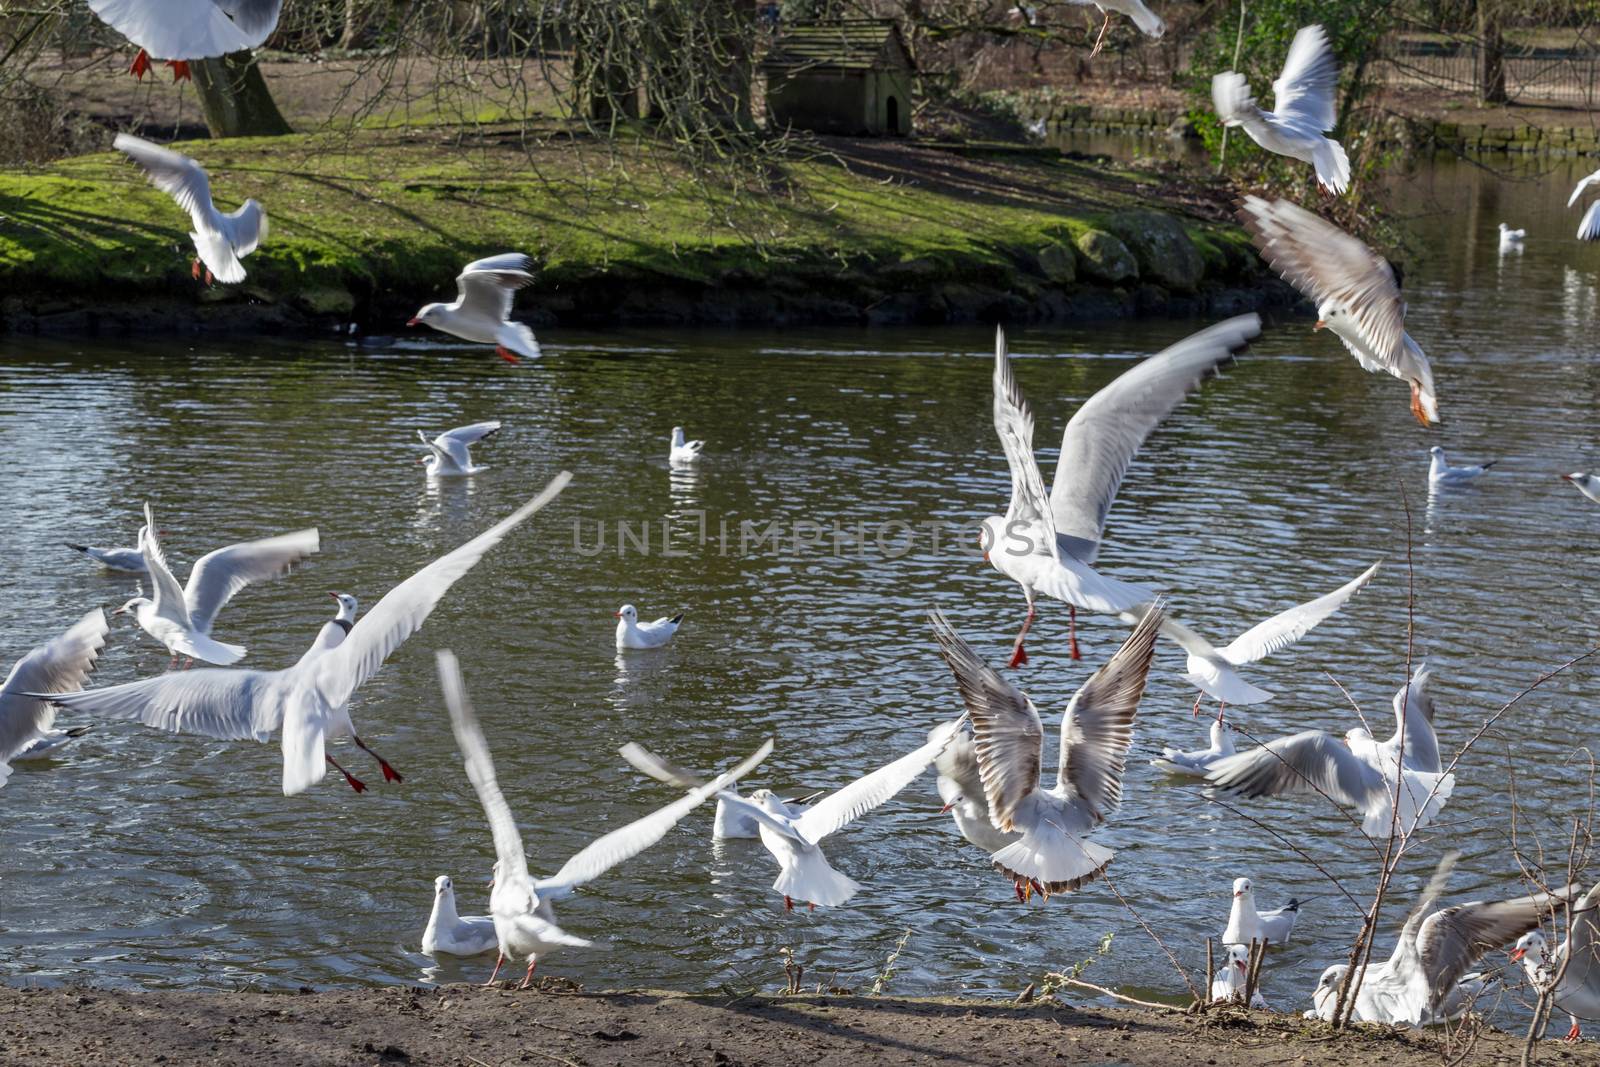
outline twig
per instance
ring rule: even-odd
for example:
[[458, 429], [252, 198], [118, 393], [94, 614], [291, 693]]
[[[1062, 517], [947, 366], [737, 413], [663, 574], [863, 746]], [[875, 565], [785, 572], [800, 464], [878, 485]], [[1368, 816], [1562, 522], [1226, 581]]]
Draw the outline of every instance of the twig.
[[1123, 905], [1128, 912], [1158, 946], [1166, 956], [1186, 985], [1193, 999], [1200, 1000], [1200, 995], [1190, 977], [1157, 934], [1122, 895], [1108, 875], [1102, 875], [1105, 884]]
[[1124, 995], [1104, 987], [1075, 978], [1066, 978], [1062, 984], [1083, 988], [1125, 1003], [1144, 1008], [1182, 1015], [1182, 1010], [1171, 1005], [1141, 1000]]

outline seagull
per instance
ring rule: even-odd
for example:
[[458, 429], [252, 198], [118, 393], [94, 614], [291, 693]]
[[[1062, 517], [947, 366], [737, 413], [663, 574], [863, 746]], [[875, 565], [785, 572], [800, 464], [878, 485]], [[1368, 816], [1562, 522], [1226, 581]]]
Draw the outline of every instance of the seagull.
[[993, 419], [1012, 476], [1012, 494], [1006, 515], [986, 518], [980, 542], [992, 567], [1021, 584], [1029, 608], [1008, 665], [1013, 669], [1027, 662], [1024, 641], [1035, 616], [1036, 592], [1069, 603], [1069, 648], [1072, 659], [1081, 658], [1075, 635], [1076, 608], [1119, 615], [1153, 599], [1153, 590], [1103, 577], [1092, 569], [1105, 533], [1106, 519], [1128, 467], [1149, 434], [1211, 373], [1260, 333], [1260, 317], [1251, 314], [1232, 318], [1193, 335], [1129, 369], [1085, 402], [1067, 424], [1048, 501], [1033, 452], [1033, 414], [1011, 371], [1003, 331], [997, 328]]
[[1253, 99], [1246, 76], [1232, 71], [1219, 72], [1212, 79], [1212, 96], [1218, 115], [1226, 126], [1241, 127], [1257, 144], [1271, 152], [1313, 164], [1320, 184], [1335, 194], [1341, 194], [1349, 187], [1350, 167], [1345, 150], [1336, 140], [1322, 135], [1336, 126], [1335, 107], [1339, 70], [1327, 37], [1320, 24], [1300, 28], [1293, 40], [1281, 75], [1273, 84], [1275, 111], [1263, 111]]
[[333, 766], [358, 793], [367, 788], [324, 751], [327, 739], [346, 735], [379, 761], [386, 781], [401, 777], [357, 737], [347, 709], [350, 698], [424, 622], [447, 591], [495, 545], [560, 493], [572, 476], [562, 471], [538, 496], [480, 535], [443, 556], [391, 589], [336, 646], [279, 671], [204, 669], [185, 671], [51, 699], [76, 710], [121, 719], [136, 719], [149, 726], [228, 740], [268, 741], [273, 731], [282, 728], [283, 794], [298, 794], [325, 778], [327, 766]]
[[943, 724], [924, 745], [817, 801], [796, 819], [787, 814], [787, 806], [770, 789], [757, 789], [747, 798], [720, 787], [701, 785], [696, 777], [637, 745], [626, 745], [620, 752], [631, 765], [648, 776], [688, 790], [691, 798], [709, 789], [731, 808], [758, 821], [761, 842], [780, 864], [780, 874], [771, 888], [783, 896], [786, 910], [792, 910], [796, 901], [833, 908], [845, 904], [862, 888], [857, 882], [832, 868], [820, 846], [823, 840], [861, 816], [887, 802], [927, 769], [951, 738], [953, 724]]
[[48, 696], [78, 690], [91, 672], [110, 628], [103, 611], [97, 607], [80, 618], [73, 626], [59, 636], [25, 654], [13, 666], [0, 687], [0, 787], [11, 775], [11, 763], [20, 758], [38, 758], [59, 747], [73, 732], [54, 729], [55, 709]]
[[1021, 839], [1023, 835], [1017, 831], [1003, 831], [995, 827], [981, 774], [975, 738], [969, 721], [956, 720], [956, 734], [934, 762], [937, 774], [936, 787], [943, 803], [943, 810], [951, 814], [958, 830], [965, 839], [986, 853], [995, 853]]
[[140, 48], [129, 72], [141, 78], [150, 68], [150, 57], [164, 58], [174, 70], [174, 80], [190, 78], [187, 61], [220, 56], [261, 46], [276, 28], [283, 0], [89, 0], [89, 6], [97, 16]]
[[1092, 3], [1104, 16], [1103, 23], [1088, 58], [1093, 59], [1101, 52], [1111, 19], [1111, 12], [1118, 12], [1131, 18], [1142, 33], [1154, 39], [1159, 39], [1165, 34], [1165, 22], [1140, 0], [1070, 0], [1075, 3]]
[[1085, 839], [1121, 801], [1121, 778], [1163, 613], [1153, 604], [1120, 649], [1075, 693], [1062, 718], [1057, 781], [1049, 790], [1040, 784], [1044, 736], [1039, 712], [1031, 700], [994, 670], [958, 635], [941, 611], [929, 613], [941, 652], [952, 671], [975, 730], [977, 760], [994, 827], [1002, 832], [1020, 831], [1022, 838], [991, 855], [995, 867], [1012, 878], [1020, 901], [1036, 890], [1047, 900], [1051, 893], [1070, 891], [1097, 878], [1111, 862], [1114, 852]]
[[[737, 809], [718, 796], [713, 825], [713, 840], [759, 839], [759, 821], [745, 810]], [[822, 796], [824, 792], [816, 792], [809, 795], [780, 802], [789, 818], [796, 819], [805, 813], [809, 806]], [[726, 791], [738, 795], [736, 786], [730, 785]]]
[[474, 464], [468, 447], [497, 433], [503, 425], [498, 421], [486, 421], [452, 429], [429, 440], [423, 431], [417, 430], [418, 437], [431, 453], [418, 462], [426, 462], [426, 472], [429, 477], [473, 475], [488, 468]]
[[542, 352], [532, 331], [524, 324], [510, 320], [515, 291], [533, 283], [530, 257], [519, 253], [506, 253], [470, 262], [457, 277], [458, 299], [452, 304], [431, 303], [422, 307], [406, 325], [427, 324], [435, 329], [472, 342], [495, 345], [501, 359], [514, 364], [522, 357], [538, 359]]
[[1574, 472], [1569, 474], [1563, 474], [1561, 477], [1573, 484], [1576, 489], [1591, 501], [1600, 502], [1600, 476], [1583, 472]]
[[[1228, 946], [1222, 967], [1213, 976], [1209, 998], [1214, 1002], [1243, 1002], [1246, 988], [1250, 951], [1247, 947], [1235, 944]], [[1249, 1007], [1254, 1009], [1270, 1010], [1258, 986], [1250, 1000]]]
[[220, 213], [213, 201], [207, 172], [192, 158], [123, 132], [114, 138], [114, 147], [130, 157], [141, 168], [154, 186], [170, 195], [190, 217], [194, 228], [189, 234], [197, 253], [190, 273], [200, 280], [204, 264], [204, 283], [209, 286], [215, 279], [232, 285], [244, 281], [246, 273], [241, 260], [253, 252], [268, 235], [268, 220], [262, 205], [251, 197], [232, 213]]
[[1502, 222], [1498, 224], [1499, 242], [1499, 251], [1503, 253], [1514, 250], [1519, 251], [1523, 249], [1526, 229], [1512, 229], [1506, 223]]
[[1520, 937], [1509, 955], [1512, 962], [1521, 962], [1531, 984], [1542, 993], [1550, 990], [1555, 1007], [1569, 1014], [1570, 1028], [1564, 1040], [1580, 1040], [1580, 1019], [1600, 1020], [1600, 939], [1597, 935], [1597, 909], [1600, 905], [1600, 884], [1596, 884], [1573, 906], [1569, 936], [1552, 955], [1541, 931], [1536, 928]]
[[435, 897], [431, 913], [422, 937], [421, 950], [426, 955], [435, 956], [441, 953], [458, 956], [474, 956], [496, 949], [498, 942], [493, 920], [490, 916], [458, 916], [452, 882], [448, 876], [442, 875], [435, 879]]
[[[1217, 649], [1190, 628], [1170, 618], [1164, 622], [1162, 632], [1181, 646], [1187, 654], [1185, 680], [1223, 705], [1250, 705], [1270, 700], [1273, 694], [1250, 684], [1235, 669], [1257, 662], [1297, 641], [1318, 624], [1337, 611], [1372, 580], [1381, 564], [1375, 564], [1337, 590], [1309, 602], [1298, 605], [1255, 625], [1224, 648]], [[1195, 708], [1196, 715], [1201, 701], [1197, 698]]]
[[1284, 907], [1265, 912], [1256, 911], [1252, 884], [1249, 878], [1241, 877], [1233, 881], [1233, 895], [1228, 922], [1222, 937], [1222, 944], [1247, 946], [1253, 941], [1258, 940], [1271, 945], [1282, 945], [1288, 942], [1298, 917], [1299, 901], [1293, 898]]
[[140, 531], [140, 546], [152, 581], [153, 599], [144, 597], [141, 590], [112, 614], [133, 614], [141, 628], [168, 648], [175, 664], [179, 655], [223, 665], [234, 663], [246, 653], [245, 647], [217, 642], [209, 636], [216, 614], [240, 591], [250, 584], [282, 577], [299, 561], [319, 550], [319, 534], [315, 528], [234, 545], [208, 553], [193, 564], [186, 586], [180, 587], [169, 568], [161, 548], [151, 505], [145, 504], [146, 525]]
[[354, 595], [329, 591], [328, 596], [337, 604], [335, 616], [320, 629], [312, 644], [301, 657], [296, 666], [301, 666], [340, 645], [353, 627], [359, 611], [359, 601]]
[[[1488, 952], [1507, 944], [1538, 925], [1541, 915], [1572, 893], [1571, 888], [1555, 895], [1542, 894], [1498, 901], [1477, 901], [1434, 910], [1438, 898], [1442, 895], [1458, 854], [1446, 854], [1404, 925], [1390, 959], [1363, 973], [1353, 1015], [1354, 1020], [1417, 1027], [1452, 1021], [1465, 1013], [1490, 981], [1481, 974], [1466, 974], [1467, 968]], [[1313, 995], [1314, 1009], [1305, 1016], [1331, 1022], [1346, 964], [1326, 968]]]
[[148, 571], [140, 548], [102, 548], [70, 543], [66, 543], [66, 547], [81, 553], [100, 564], [104, 568], [111, 571], [144, 576], [148, 576]]
[[1411, 412], [1423, 427], [1440, 420], [1430, 363], [1403, 326], [1406, 308], [1390, 265], [1365, 244], [1320, 217], [1285, 200], [1270, 201], [1247, 195], [1241, 203], [1240, 217], [1264, 258], [1301, 293], [1317, 304], [1317, 329], [1330, 328], [1367, 372], [1382, 370], [1411, 384]]
[[[1589, 241], [1600, 239], [1600, 199], [1590, 203], [1581, 219], [1576, 235], [1578, 240]], [[1577, 182], [1566, 206], [1569, 208], [1576, 204], [1584, 190], [1592, 184], [1600, 181], [1600, 169]]]
[[1170, 774], [1184, 776], [1204, 777], [1215, 764], [1236, 751], [1230, 727], [1220, 717], [1211, 721], [1209, 732], [1210, 743], [1208, 748], [1186, 751], [1164, 746], [1160, 756], [1150, 760], [1150, 764]]
[[493, 762], [478, 720], [468, 700], [455, 655], [445, 649], [436, 653], [441, 685], [458, 747], [462, 750], [466, 773], [478, 796], [490, 826], [497, 855], [490, 908], [500, 957], [487, 984], [492, 984], [506, 958], [527, 958], [527, 973], [519, 989], [529, 987], [539, 956], [560, 947], [589, 947], [591, 942], [566, 933], [557, 924], [551, 902], [571, 896], [577, 889], [661, 840], [682, 818], [718, 790], [731, 785], [761, 763], [772, 750], [772, 741], [766, 741], [757, 752], [707, 785], [690, 791], [686, 796], [593, 841], [565, 863], [555, 876], [537, 880], [530, 875], [521, 836], [497, 781]]
[[639, 623], [636, 607], [626, 603], [613, 614], [619, 621], [616, 627], [616, 646], [618, 651], [660, 648], [668, 643], [676, 633], [684, 616], [683, 611], [670, 618], [662, 617], [651, 622]]
[[1430, 487], [1453, 486], [1466, 485], [1479, 477], [1497, 462], [1493, 460], [1479, 465], [1453, 466], [1448, 464], [1444, 450], [1439, 446], [1433, 446], [1430, 450], [1431, 457], [1429, 475]]
[[[1342, 739], [1319, 730], [1307, 730], [1219, 761], [1206, 776], [1206, 782], [1249, 798], [1315, 791], [1364, 813], [1362, 829], [1370, 838], [1387, 836], [1392, 823], [1402, 838], [1427, 825], [1447, 803], [1454, 786], [1454, 774], [1444, 772], [1433, 725], [1434, 707], [1425, 689], [1431, 677], [1424, 664], [1418, 666], [1410, 682], [1398, 691], [1393, 702], [1397, 725], [1395, 735], [1380, 745], [1363, 726], [1350, 729]], [[1393, 818], [1395, 794], [1402, 798], [1398, 818]], [[1397, 775], [1406, 788], [1396, 789]]]
[[672, 431], [669, 459], [670, 465], [676, 467], [688, 466], [698, 461], [704, 445], [704, 440], [686, 440], [684, 428], [676, 425]]

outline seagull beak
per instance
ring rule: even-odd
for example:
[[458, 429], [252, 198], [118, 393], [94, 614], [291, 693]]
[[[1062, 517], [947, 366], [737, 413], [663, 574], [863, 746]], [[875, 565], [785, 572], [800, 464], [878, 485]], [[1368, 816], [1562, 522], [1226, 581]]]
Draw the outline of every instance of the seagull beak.
[[329, 591], [327, 595], [331, 598], [337, 601], [339, 600], [339, 595], [337, 592]]
[[127, 614], [127, 609], [124, 607], [119, 607], [112, 612], [113, 617]]
[[988, 551], [982, 553], [982, 558], [984, 562], [990, 562], [990, 555]]
[[1315, 322], [1313, 327], [1314, 331], [1323, 330], [1321, 329], [1327, 328], [1327, 324], [1325, 320], [1320, 319]]
[[1520, 962], [1526, 953], [1526, 949], [1517, 948], [1510, 951], [1508, 955], [1511, 962]]
[[420, 318], [412, 317], [407, 321], [406, 325], [409, 327], [414, 327], [420, 323]]
[[618, 611], [613, 613], [614, 617], [619, 619], [622, 617], [620, 611]]
[[940, 814], [948, 813], [951, 809], [953, 807], [953, 803], [947, 803], [942, 806], [940, 810]]
[[1232, 896], [1236, 899], [1242, 896], [1243, 894], [1239, 892], [1235, 892]]
[[1246, 964], [1242, 961], [1236, 961], [1236, 966], [1242, 974], [1247, 974]]
[[1561, 474], [1560, 477], [1564, 480], [1570, 481], [1574, 481], [1573, 475], [1569, 474]]

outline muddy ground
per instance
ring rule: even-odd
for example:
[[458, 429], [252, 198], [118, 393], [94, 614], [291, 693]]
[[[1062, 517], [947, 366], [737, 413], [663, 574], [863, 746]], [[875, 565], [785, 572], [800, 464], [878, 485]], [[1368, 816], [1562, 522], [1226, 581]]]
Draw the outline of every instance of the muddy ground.
[[[1448, 1046], [1445, 1035], [1362, 1029], [1339, 1037], [1297, 1017], [1233, 1011], [1196, 1016], [1044, 1003], [1021, 1005], [978, 1000], [701, 995], [638, 991], [594, 994], [452, 986], [441, 989], [369, 988], [293, 993], [116, 992], [90, 989], [0, 990], [0, 1064], [72, 1067], [95, 1064], [440, 1065], [483, 1067], [529, 1063], [598, 1067], [662, 1063], [719, 1067], [804, 1064], [808, 1067], [872, 1067], [893, 1064], [948, 1064], [1231, 1065], [1434, 1067], [1443, 1063], [1513, 1065], [1521, 1051], [1520, 1035], [1481, 1033], [1474, 1044]], [[1553, 1043], [1542, 1046], [1538, 1063], [1600, 1065], [1600, 1046]]]

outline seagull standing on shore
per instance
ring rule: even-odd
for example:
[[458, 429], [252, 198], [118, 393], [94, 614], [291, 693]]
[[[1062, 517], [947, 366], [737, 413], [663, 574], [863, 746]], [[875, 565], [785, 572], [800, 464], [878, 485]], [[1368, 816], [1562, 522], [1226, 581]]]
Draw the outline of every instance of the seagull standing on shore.
[[1472, 483], [1498, 461], [1493, 460], [1477, 465], [1452, 466], [1448, 463], [1444, 450], [1439, 446], [1433, 446], [1430, 450], [1430, 461], [1429, 478], [1430, 488], [1463, 486]]
[[430, 455], [424, 458], [426, 474], [430, 477], [474, 475], [488, 468], [474, 464], [470, 452], [470, 446], [488, 438], [501, 430], [500, 421], [486, 421], [452, 429], [429, 440], [423, 431], [417, 430], [418, 437], [430, 451]]
[[1315, 329], [1330, 328], [1367, 372], [1383, 371], [1410, 384], [1413, 417], [1425, 427], [1440, 420], [1430, 362], [1403, 326], [1406, 308], [1390, 265], [1370, 247], [1315, 214], [1283, 199], [1271, 202], [1255, 196], [1245, 196], [1238, 215], [1265, 259], [1293, 286], [1318, 306]]
[[615, 633], [617, 651], [652, 649], [662, 647], [670, 641], [680, 627], [684, 614], [680, 612], [671, 618], [662, 617], [650, 622], [639, 622], [636, 608], [630, 604], [624, 604], [614, 614], [618, 621]]
[[1248, 877], [1235, 878], [1228, 922], [1222, 937], [1222, 944], [1246, 946], [1257, 940], [1277, 947], [1287, 943], [1298, 918], [1299, 902], [1293, 898], [1282, 908], [1261, 912], [1256, 909], [1252, 882]]
[[[1581, 219], [1576, 234], [1578, 240], [1589, 241], [1600, 239], [1600, 199], [1590, 203]], [[1567, 205], [1568, 209], [1576, 204], [1585, 190], [1591, 185], [1600, 181], [1600, 169], [1578, 181], [1570, 196]]]
[[441, 953], [458, 956], [474, 956], [496, 949], [498, 941], [492, 916], [459, 916], [451, 879], [442, 875], [435, 879], [435, 897], [431, 913], [422, 937], [421, 950], [426, 955], [435, 956]]
[[170, 195], [190, 217], [194, 229], [189, 235], [198, 254], [191, 267], [193, 277], [200, 280], [203, 263], [205, 284], [209, 286], [215, 280], [230, 284], [242, 282], [247, 276], [241, 260], [255, 250], [268, 234], [267, 216], [261, 204], [251, 197], [232, 213], [221, 213], [213, 202], [207, 173], [194, 159], [123, 132], [114, 138], [114, 147], [134, 160], [155, 187]]
[[140, 79], [150, 68], [151, 56], [164, 60], [173, 68], [175, 81], [191, 78], [188, 61], [215, 57], [258, 47], [266, 41], [278, 24], [282, 0], [87, 0], [92, 11], [140, 49], [129, 71]]
[[514, 364], [522, 357], [537, 359], [542, 354], [531, 328], [509, 319], [516, 290], [534, 283], [531, 258], [521, 253], [506, 253], [470, 262], [457, 278], [458, 298], [454, 303], [431, 303], [424, 306], [407, 322], [408, 327], [424, 324], [442, 332], [473, 342], [494, 345], [501, 359]]
[[1572, 907], [1571, 926], [1567, 939], [1551, 954], [1542, 932], [1536, 928], [1521, 937], [1509, 954], [1511, 961], [1521, 963], [1531, 984], [1540, 992], [1551, 991], [1554, 1007], [1569, 1014], [1570, 1028], [1564, 1040], [1577, 1041], [1581, 1036], [1580, 1020], [1600, 1020], [1600, 913], [1600, 884], [1596, 884]]
[[1293, 40], [1281, 75], [1273, 84], [1275, 111], [1262, 110], [1252, 97], [1248, 81], [1242, 74], [1225, 70], [1212, 79], [1213, 102], [1225, 126], [1241, 127], [1261, 148], [1314, 165], [1319, 183], [1334, 194], [1342, 194], [1349, 185], [1350, 167], [1346, 152], [1338, 142], [1323, 135], [1336, 126], [1335, 103], [1339, 77], [1338, 66], [1325, 32], [1319, 24], [1301, 28]]
[[151, 506], [145, 505], [146, 524], [140, 531], [140, 546], [152, 584], [153, 598], [135, 595], [112, 614], [133, 614], [141, 628], [168, 648], [175, 665], [180, 655], [226, 666], [244, 657], [245, 647], [217, 642], [209, 636], [217, 613], [240, 591], [250, 584], [284, 577], [296, 563], [320, 550], [319, 534], [315, 528], [234, 545], [207, 553], [192, 566], [187, 584], [181, 588], [167, 565], [159, 540]]
[[929, 613], [941, 652], [952, 671], [974, 727], [977, 760], [994, 827], [1003, 832], [1020, 832], [1021, 839], [992, 854], [995, 867], [1012, 878], [1018, 899], [1073, 890], [1097, 878], [1110, 863], [1115, 853], [1086, 839], [1120, 803], [1122, 774], [1162, 617], [1161, 608], [1152, 605], [1121, 648], [1075, 693], [1061, 720], [1057, 782], [1048, 790], [1041, 785], [1044, 734], [1039, 712], [1031, 700], [994, 670], [960, 637], [940, 611]]
[[[1246, 946], [1235, 944], [1227, 947], [1222, 966], [1213, 976], [1210, 988], [1210, 999], [1214, 1002], [1242, 1002], [1247, 985], [1248, 963], [1251, 951]], [[1258, 986], [1248, 1005], [1251, 1009], [1270, 1010]]]
[[1600, 503], [1600, 476], [1584, 472], [1574, 472], [1567, 474], [1563, 474], [1561, 477], [1571, 483], [1579, 492], [1592, 501]]
[[327, 740], [345, 735], [378, 760], [386, 780], [401, 781], [400, 775], [356, 735], [347, 709], [351, 697], [423, 623], [447, 591], [480, 561], [484, 554], [561, 492], [572, 476], [562, 471], [538, 496], [480, 535], [443, 556], [394, 587], [333, 647], [283, 670], [203, 669], [168, 673], [157, 677], [50, 699], [75, 710], [116, 718], [138, 720], [149, 726], [221, 739], [267, 741], [281, 726], [283, 761], [282, 789], [285, 795], [299, 794], [325, 778], [327, 766], [334, 766], [357, 793], [367, 788], [325, 752]]
[[1171, 747], [1164, 747], [1160, 756], [1150, 760], [1150, 764], [1172, 775], [1204, 777], [1215, 764], [1236, 751], [1231, 728], [1219, 717], [1210, 721], [1208, 748], [1184, 751]]
[[682, 467], [689, 466], [697, 462], [704, 446], [704, 440], [687, 440], [683, 426], [673, 427], [669, 455], [669, 464], [674, 467]]
[[0, 687], [0, 787], [11, 775], [11, 762], [25, 758], [36, 758], [61, 746], [71, 732], [54, 729], [55, 709], [48, 696], [78, 690], [91, 672], [110, 628], [103, 611], [97, 607], [83, 616], [63, 634], [28, 652], [14, 664]]
[[65, 546], [79, 552], [98, 563], [108, 571], [144, 576], [149, 575], [141, 550], [137, 548], [102, 548], [70, 543]]

